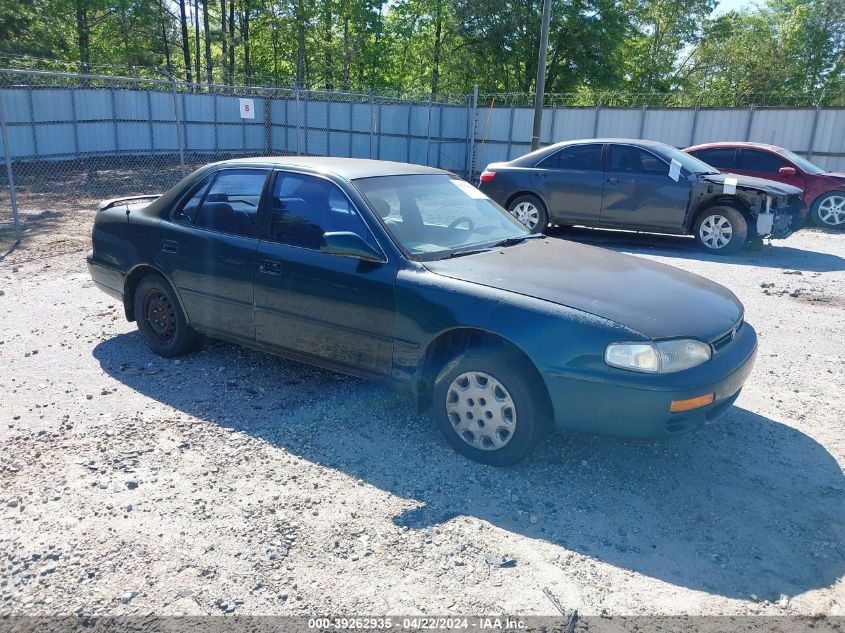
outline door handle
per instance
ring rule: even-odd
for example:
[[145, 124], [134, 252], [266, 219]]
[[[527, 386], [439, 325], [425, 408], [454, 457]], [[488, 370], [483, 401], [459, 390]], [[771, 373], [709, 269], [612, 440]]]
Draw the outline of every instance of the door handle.
[[177, 241], [166, 239], [162, 243], [162, 251], [169, 253], [177, 253], [179, 246]]
[[606, 182], [613, 184], [622, 184], [623, 180], [621, 178], [615, 177], [607, 177]]
[[282, 271], [282, 264], [279, 262], [268, 260], [260, 260], [258, 268], [259, 272], [267, 274], [280, 275]]

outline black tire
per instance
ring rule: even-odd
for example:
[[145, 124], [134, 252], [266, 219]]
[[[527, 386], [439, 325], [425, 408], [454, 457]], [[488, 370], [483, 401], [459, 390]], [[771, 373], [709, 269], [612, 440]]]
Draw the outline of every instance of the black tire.
[[[544, 386], [533, 368], [526, 367], [526, 362], [513, 354], [494, 347], [480, 347], [463, 352], [445, 365], [434, 381], [432, 398], [434, 419], [446, 439], [456, 451], [471, 459], [488, 465], [499, 466], [511, 465], [527, 457], [551, 429], [551, 415]], [[456, 394], [465, 375], [480, 378], [481, 373], [493, 380], [489, 393], [495, 394], [496, 385], [504, 388], [505, 399], [499, 399], [504, 405], [497, 411], [483, 398], [463, 400]], [[465, 418], [447, 410], [448, 404], [447, 398], [453, 399], [455, 406], [476, 410], [475, 417], [469, 410]], [[485, 423], [489, 432], [493, 428], [497, 443], [504, 439], [504, 444], [496, 449], [489, 435], [483, 433]], [[454, 426], [463, 422], [476, 426], [465, 430], [463, 437]], [[510, 432], [503, 423], [507, 416], [514, 421]], [[475, 447], [465, 438], [467, 433], [474, 439]], [[512, 404], [509, 416], [502, 413], [509, 408], [507, 402]], [[478, 386], [467, 381], [468, 388]], [[483, 444], [490, 448], [478, 448]]]
[[152, 274], [143, 278], [137, 287], [134, 296], [134, 309], [138, 329], [145, 342], [152, 351], [163, 357], [170, 358], [184, 355], [196, 349], [202, 341], [202, 336], [189, 326], [176, 296], [169, 283], [159, 275]]
[[532, 231], [539, 233], [545, 232], [548, 227], [549, 221], [548, 212], [544, 203], [539, 197], [531, 194], [526, 194], [515, 197], [510, 203], [508, 207], [508, 211], [528, 228]]
[[[845, 191], [830, 191], [818, 196], [811, 206], [810, 216], [813, 223], [817, 226], [824, 228], [836, 230], [845, 230]], [[831, 213], [826, 209], [821, 208], [824, 203], [826, 207], [832, 203], [836, 203], [834, 205], [838, 211], [835, 213]]]
[[745, 244], [748, 238], [748, 224], [743, 214], [735, 208], [726, 206], [713, 206], [701, 212], [694, 225], [693, 234], [697, 243], [702, 250], [717, 255], [731, 254], [740, 250]]

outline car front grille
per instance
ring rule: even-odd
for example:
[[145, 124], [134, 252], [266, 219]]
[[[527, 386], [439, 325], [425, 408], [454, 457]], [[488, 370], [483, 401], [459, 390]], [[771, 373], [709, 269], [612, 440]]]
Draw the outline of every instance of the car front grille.
[[744, 323], [744, 320], [740, 320], [732, 329], [710, 342], [715, 353], [719, 352], [729, 345], [736, 337]]

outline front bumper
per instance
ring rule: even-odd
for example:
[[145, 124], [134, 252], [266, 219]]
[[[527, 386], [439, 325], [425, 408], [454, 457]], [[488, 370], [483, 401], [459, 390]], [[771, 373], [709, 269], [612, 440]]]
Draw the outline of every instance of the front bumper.
[[[671, 437], [701, 428], [719, 417], [733, 404], [752, 370], [757, 352], [757, 338], [755, 330], [745, 322], [731, 344], [715, 354], [711, 360], [695, 368], [673, 374], [655, 375], [611, 369], [604, 381], [582, 380], [556, 375], [545, 375], [555, 415], [555, 424], [559, 429], [597, 434], [646, 439]], [[711, 404], [691, 411], [670, 413], [671, 401], [689, 399], [711, 393], [716, 396]]]

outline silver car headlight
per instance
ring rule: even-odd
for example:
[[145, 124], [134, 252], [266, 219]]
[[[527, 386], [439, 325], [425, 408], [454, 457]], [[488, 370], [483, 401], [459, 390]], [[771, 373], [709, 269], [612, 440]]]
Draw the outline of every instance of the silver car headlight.
[[680, 339], [645, 343], [638, 342], [622, 343], [614, 343], [607, 346], [605, 353], [605, 361], [608, 365], [624, 369], [646, 373], [673, 373], [694, 367], [710, 360], [712, 354], [710, 346], [703, 342], [692, 339]]

